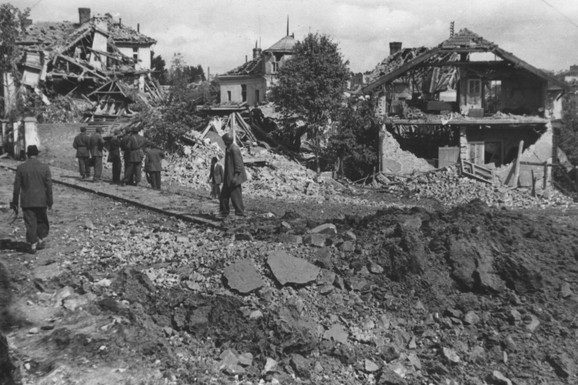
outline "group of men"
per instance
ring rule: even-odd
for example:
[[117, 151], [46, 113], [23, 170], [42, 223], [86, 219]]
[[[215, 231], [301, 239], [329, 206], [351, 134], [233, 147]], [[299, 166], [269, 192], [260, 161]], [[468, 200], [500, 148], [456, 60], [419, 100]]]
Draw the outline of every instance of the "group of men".
[[[48, 209], [53, 207], [52, 179], [49, 166], [36, 159], [40, 151], [36, 145], [27, 146], [27, 161], [17, 167], [13, 190], [13, 197], [10, 205], [16, 216], [21, 207], [26, 229], [26, 239], [29, 246], [29, 252], [33, 253], [45, 247], [45, 240], [49, 233]], [[109, 161], [113, 167], [113, 183], [139, 184], [141, 177], [141, 165], [145, 157], [145, 170], [153, 188], [160, 190], [160, 178], [162, 150], [147, 143], [146, 139], [140, 135], [138, 129], [133, 129], [131, 135], [125, 139], [120, 138], [120, 132], [116, 131], [110, 142]], [[220, 216], [225, 219], [230, 213], [229, 201], [232, 203], [236, 216], [245, 216], [241, 184], [248, 180], [241, 152], [230, 133], [226, 133], [222, 138], [226, 147], [225, 151], [224, 170], [218, 163], [218, 159], [214, 158], [211, 165], [210, 180], [213, 185], [212, 195], [220, 200]], [[73, 145], [77, 152], [80, 174], [83, 179], [89, 176], [89, 166], [86, 158], [97, 158], [94, 162], [95, 167], [94, 180], [99, 181], [102, 174], [102, 160], [104, 144], [100, 129], [93, 135], [88, 137], [84, 126], [79, 134], [74, 140]], [[123, 149], [126, 170], [124, 180], [120, 179], [121, 166], [120, 153]]]
[[[140, 135], [140, 128], [136, 126], [130, 130], [130, 134], [123, 137], [120, 130], [116, 129], [108, 144], [108, 162], [112, 164], [112, 183], [122, 185], [138, 185], [142, 178], [142, 168], [143, 158], [145, 161], [145, 172], [152, 189], [161, 190], [161, 172], [162, 168], [161, 161], [164, 156], [164, 152], [159, 147], [155, 146]], [[90, 166], [94, 166], [94, 182], [100, 182], [102, 174], [102, 161], [105, 142], [102, 136], [102, 130], [99, 126], [90, 137], [86, 132], [86, 127], [81, 127], [80, 132], [73, 141], [73, 146], [76, 150], [76, 157], [78, 158], [79, 172], [83, 180], [90, 176]], [[122, 164], [124, 160], [125, 176], [121, 179]]]

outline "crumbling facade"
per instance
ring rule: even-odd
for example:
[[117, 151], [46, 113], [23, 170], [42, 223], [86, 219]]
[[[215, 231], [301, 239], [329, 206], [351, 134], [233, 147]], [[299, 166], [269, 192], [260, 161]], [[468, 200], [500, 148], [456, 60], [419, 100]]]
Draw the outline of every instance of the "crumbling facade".
[[[561, 97], [565, 86], [552, 76], [536, 68], [467, 29], [463, 29], [434, 48], [401, 49], [401, 43], [392, 43], [390, 56], [378, 65], [363, 91], [371, 95], [379, 112], [385, 119], [385, 129], [397, 139], [405, 150], [409, 150], [439, 167], [466, 162], [471, 171], [489, 170], [488, 175], [475, 175], [491, 182], [493, 177], [512, 185], [535, 184], [535, 180], [546, 179], [550, 169], [542, 164], [551, 164], [556, 155], [553, 134], [555, 127], [561, 124]], [[381, 166], [389, 162], [387, 149], [383, 148]]]
[[219, 76], [220, 92], [220, 103], [223, 105], [240, 105], [255, 106], [267, 100], [267, 92], [270, 88], [275, 83], [277, 71], [293, 56], [296, 41], [293, 35], [288, 34], [276, 43], [264, 51], [255, 44], [252, 60], [224, 74]]
[[132, 115], [128, 105], [138, 99], [151, 103], [162, 97], [162, 92], [151, 76], [151, 48], [157, 41], [141, 33], [139, 26], [135, 29], [122, 24], [122, 20], [115, 20], [110, 14], [91, 16], [90, 8], [79, 8], [79, 19], [77, 23], [65, 21], [61, 22], [41, 22], [30, 24], [17, 43], [23, 54], [19, 67], [21, 72], [20, 86], [29, 93], [34, 93], [40, 96], [45, 104], [51, 104], [47, 94], [53, 94], [67, 96], [90, 103], [85, 120], [111, 120]]

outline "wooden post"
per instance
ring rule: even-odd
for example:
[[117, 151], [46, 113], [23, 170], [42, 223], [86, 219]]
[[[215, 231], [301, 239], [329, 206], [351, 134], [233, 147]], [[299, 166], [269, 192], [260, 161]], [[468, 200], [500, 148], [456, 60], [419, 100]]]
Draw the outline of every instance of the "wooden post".
[[543, 187], [544, 191], [546, 191], [548, 187], [548, 176], [549, 172], [548, 165], [548, 161], [544, 162], [544, 171], [543, 169], [544, 174], [543, 181]]
[[520, 163], [523, 150], [524, 141], [522, 139], [519, 143], [518, 153], [514, 167], [515, 167], [514, 176], [512, 181], [510, 181], [510, 186], [514, 187], [518, 187], [518, 182], [520, 170]]

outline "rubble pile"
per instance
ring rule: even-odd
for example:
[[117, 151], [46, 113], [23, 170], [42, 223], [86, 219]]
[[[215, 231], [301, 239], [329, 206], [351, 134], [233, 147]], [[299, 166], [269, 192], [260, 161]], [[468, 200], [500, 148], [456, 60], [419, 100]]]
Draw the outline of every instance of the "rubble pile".
[[386, 176], [381, 175], [377, 178], [384, 186], [387, 191], [406, 195], [414, 199], [436, 199], [447, 206], [463, 204], [475, 199], [479, 199], [493, 207], [501, 207], [521, 209], [526, 208], [539, 208], [556, 207], [565, 208], [573, 204], [573, 199], [554, 189], [550, 190], [548, 194], [543, 194], [539, 196], [532, 196], [530, 191], [526, 189], [517, 189], [505, 186], [492, 185], [469, 178], [460, 177], [458, 167], [450, 167], [408, 177], [390, 175]]
[[[575, 293], [578, 241], [575, 228], [492, 208], [478, 201], [445, 212], [421, 209], [387, 209], [367, 218], [351, 217], [322, 224], [289, 212], [283, 217], [258, 217], [233, 224], [224, 231], [192, 227], [178, 220], [157, 218], [112, 220], [108, 213], [64, 238], [71, 246], [82, 237], [93, 240], [59, 264], [60, 276], [36, 273], [35, 285], [45, 289], [60, 285], [53, 295], [39, 295], [39, 302], [62, 308], [75, 317], [89, 316], [102, 322], [88, 341], [80, 337], [85, 328], [75, 332], [58, 321], [34, 331], [48, 341], [58, 341], [69, 352], [82, 344], [82, 351], [95, 351], [108, 362], [143, 355], [169, 384], [226, 382], [257, 384], [331, 383], [337, 377], [342, 385], [373, 384], [421, 384], [425, 383], [494, 384], [575, 383], [577, 371], [576, 348], [578, 297]], [[33, 365], [44, 367], [51, 358], [46, 354]], [[128, 357], [123, 349], [133, 349]]]

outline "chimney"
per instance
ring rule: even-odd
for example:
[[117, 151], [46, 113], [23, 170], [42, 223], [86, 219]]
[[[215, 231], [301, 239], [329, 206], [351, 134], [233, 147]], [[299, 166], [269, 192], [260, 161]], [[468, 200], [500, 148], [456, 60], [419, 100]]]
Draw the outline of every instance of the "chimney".
[[248, 55], [246, 55], [245, 57], [245, 61], [247, 64], [248, 60]]
[[137, 23], [137, 32], [140, 32], [140, 23]]
[[450, 38], [454, 36], [454, 22], [453, 20], [450, 24]]
[[89, 21], [91, 17], [91, 9], [89, 8], [78, 8], [79, 16], [79, 24], [81, 25]]
[[402, 46], [402, 42], [390, 42], [389, 45], [390, 51], [390, 55], [392, 55], [396, 53], [401, 50]]
[[253, 59], [256, 59], [260, 57], [262, 53], [262, 49], [260, 48], [258, 48], [257, 42], [256, 40], [255, 48], [253, 50]]

